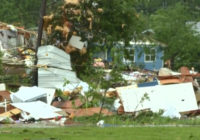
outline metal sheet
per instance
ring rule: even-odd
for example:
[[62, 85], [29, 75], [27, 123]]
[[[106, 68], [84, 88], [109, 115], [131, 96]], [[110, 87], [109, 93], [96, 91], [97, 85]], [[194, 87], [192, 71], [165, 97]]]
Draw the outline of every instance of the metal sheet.
[[71, 65], [71, 63], [69, 62], [64, 62], [66, 61], [60, 62], [58, 60], [54, 59], [38, 59], [38, 63], [37, 64], [42, 66], [46, 66], [58, 68], [63, 69], [72, 70]]
[[47, 65], [47, 66], [59, 68], [64, 69], [72, 70], [71, 65], [70, 55], [66, 53], [62, 50], [57, 48], [57, 47], [52, 46], [48, 45], [50, 46], [43, 46], [38, 49], [37, 58], [38, 56], [38, 63], [36, 64], [41, 65]]
[[69, 59], [70, 61], [70, 55], [66, 53], [62, 50], [54, 46], [50, 45], [46, 46], [42, 46], [38, 48], [38, 51], [37, 56], [40, 57], [44, 56], [44, 57], [48, 58], [52, 58], [51, 55], [47, 55], [50, 54], [52, 54], [53, 56], [53, 54], [61, 57], [66, 60]]
[[77, 77], [75, 72], [71, 71], [72, 70], [71, 66], [70, 55], [65, 52], [62, 50], [56, 47], [50, 45], [48, 46], [44, 46], [40, 47], [37, 54], [38, 58], [38, 64], [41, 65], [45, 65], [49, 67], [47, 68], [39, 68], [38, 71], [38, 83], [39, 87], [52, 88], [57, 88], [63, 86], [67, 79], [70, 83], [77, 83], [80, 81]]
[[51, 104], [51, 102], [53, 99], [53, 97], [55, 93], [55, 89], [40, 88], [38, 87], [22, 87], [24, 86], [20, 87], [18, 91], [16, 93], [12, 93], [11, 96], [12, 101], [16, 103], [17, 102], [27, 102], [34, 101], [38, 100], [42, 98], [44, 99], [45, 97], [45, 101], [49, 104]]
[[71, 83], [78, 83], [81, 81], [76, 77], [76, 73], [72, 71], [59, 69], [54, 68], [42, 69], [44, 68], [39, 68], [38, 73], [39, 77], [38, 79], [38, 83], [39, 87], [55, 88], [63, 86], [64, 82], [67, 80]]
[[62, 116], [55, 112], [58, 112], [62, 110], [57, 108], [56, 108], [45, 103], [40, 101], [36, 101], [36, 102], [18, 103], [12, 103], [11, 105], [25, 112], [30, 113], [30, 116], [36, 119], [36, 120], [41, 119], [47, 119], [54, 118], [60, 116]]

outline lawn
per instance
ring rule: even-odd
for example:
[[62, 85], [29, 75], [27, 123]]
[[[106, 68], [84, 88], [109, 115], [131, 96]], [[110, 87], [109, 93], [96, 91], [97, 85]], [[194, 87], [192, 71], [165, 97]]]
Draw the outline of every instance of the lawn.
[[200, 127], [194, 126], [188, 127], [190, 126], [182, 127], [104, 127], [106, 128], [90, 127], [89, 126], [83, 127], [84, 126], [79, 127], [75, 126], [77, 127], [71, 127], [49, 128], [8, 128], [10, 127], [4, 128], [0, 128], [0, 140], [200, 140]]

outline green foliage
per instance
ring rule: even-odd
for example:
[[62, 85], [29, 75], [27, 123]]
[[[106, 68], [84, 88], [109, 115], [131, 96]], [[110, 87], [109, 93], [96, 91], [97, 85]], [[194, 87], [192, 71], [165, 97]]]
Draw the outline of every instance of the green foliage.
[[[200, 119], [196, 118], [192, 118], [180, 119], [174, 118], [172, 119], [168, 117], [162, 117], [163, 112], [161, 111], [157, 113], [154, 113], [150, 111], [140, 111], [142, 112], [137, 112], [137, 115], [129, 114], [118, 115], [106, 116], [101, 116], [101, 119], [105, 121], [105, 124], [112, 127], [119, 126], [125, 126], [125, 125], [129, 126], [133, 126], [142, 125], [140, 126], [147, 125], [153, 125], [157, 126], [164, 125], [177, 125], [175, 126], [182, 125], [199, 125], [200, 123]], [[81, 123], [80, 122], [84, 124], [96, 124], [96, 123], [98, 119], [98, 115], [96, 114], [90, 117], [75, 117], [73, 121]]]
[[63, 86], [64, 87], [68, 84], [70, 83], [70, 80], [69, 82], [66, 78], [64, 83]]
[[165, 44], [166, 46], [167, 47], [163, 47], [165, 53], [164, 58], [164, 60], [171, 59], [172, 63], [172, 68], [175, 69], [179, 68], [179, 67], [184, 65], [189, 67], [193, 66], [197, 68], [198, 66], [199, 60], [200, 48], [198, 47], [200, 44], [199, 35], [191, 28], [193, 24], [188, 24], [188, 22], [193, 21], [195, 21], [194, 20], [191, 15], [187, 6], [180, 3], [179, 3], [174, 6], [170, 7], [166, 9], [162, 9], [158, 10], [155, 14], [151, 16], [151, 25], [154, 31], [155, 31], [154, 38], [159, 41]]
[[[97, 7], [98, 8], [102, 8], [103, 12], [102, 13], [94, 12], [96, 16], [94, 22], [93, 32], [94, 36], [94, 40], [107, 43], [106, 44], [106, 46], [111, 46], [115, 40], [116, 41], [122, 40], [127, 43], [128, 42], [134, 38], [140, 33], [141, 29], [141, 24], [139, 16], [134, 7], [135, 5], [135, 1], [133, 0], [125, 0], [127, 1], [121, 0], [96, 0], [97, 4], [99, 5], [91, 10], [95, 11]], [[91, 4], [94, 1], [90, 1]]]
[[[47, 24], [52, 26], [52, 33], [48, 37], [48, 44], [55, 44], [60, 48], [64, 48], [67, 46], [69, 38], [75, 33], [76, 35], [81, 36], [82, 40], [88, 42], [87, 54], [80, 56], [80, 52], [75, 52], [71, 53], [71, 58], [74, 68], [78, 74], [78, 76], [86, 69], [92, 65], [92, 61], [90, 53], [94, 50], [97, 45], [102, 46], [106, 49], [114, 48], [117, 41], [122, 41], [128, 44], [130, 40], [138, 38], [143, 29], [143, 24], [145, 23], [137, 12], [134, 7], [135, 5], [135, 0], [108, 0], [110, 1], [104, 0], [87, 0], [85, 1], [81, 1], [80, 5], [76, 5], [60, 3], [60, 6], [56, 9], [51, 10], [47, 11], [54, 14], [53, 20]], [[62, 32], [54, 30], [56, 26], [63, 27], [65, 23], [69, 24], [70, 31], [67, 37], [63, 36]], [[74, 14], [73, 11], [77, 11], [75, 10], [80, 10], [80, 14]], [[117, 61], [116, 65], [120, 62], [115, 59]]]
[[35, 27], [36, 27], [38, 23], [40, 7], [41, 1], [39, 0], [1, 0], [0, 7], [0, 21], [9, 23], [10, 24], [15, 24], [21, 26], [25, 26], [26, 28]]
[[[61, 25], [61, 27], [63, 23], [65, 18], [72, 24], [72, 31], [74, 31], [85, 40], [90, 40], [87, 35], [92, 36], [92, 42], [96, 42], [105, 43], [106, 46], [112, 47], [113, 42], [116, 41], [122, 40], [126, 42], [128, 42], [132, 39], [138, 34], [140, 33], [141, 29], [142, 22], [139, 22], [140, 19], [139, 16], [135, 10], [134, 6], [136, 1], [132, 0], [125, 0], [127, 1], [121, 0], [108, 0], [110, 1], [104, 0], [88, 0], [86, 1], [82, 1], [80, 5], [72, 6], [74, 5], [65, 5], [64, 9], [65, 11], [63, 15], [63, 8], [59, 8], [55, 10], [53, 10], [54, 12], [55, 18], [52, 23], [54, 25], [52, 26]], [[79, 15], [75, 15], [68, 9], [81, 10], [81, 14]], [[92, 18], [92, 28], [89, 28], [89, 25], [88, 18]], [[102, 9], [102, 12], [98, 12], [98, 9]], [[52, 36], [56, 37], [55, 34]]]
[[84, 108], [95, 107], [99, 107], [101, 103], [103, 97], [101, 93], [100, 93], [95, 90], [91, 89], [89, 92], [85, 93], [85, 97], [82, 97], [82, 101], [83, 100], [85, 104], [83, 106]]
[[69, 100], [69, 98], [71, 97], [67, 96], [64, 95], [62, 90], [60, 89], [56, 89], [56, 91], [55, 95], [59, 97], [60, 97], [65, 100]]
[[113, 88], [121, 86], [126, 86], [127, 85], [127, 81], [126, 81], [122, 78], [121, 71], [120, 69], [114, 68], [113, 69], [110, 74], [109, 85], [112, 85], [109, 87], [115, 87]]
[[199, 132], [199, 127], [197, 126], [176, 126], [178, 127], [172, 126], [148, 126], [150, 127], [144, 126], [146, 127], [138, 126], [114, 126], [112, 127], [108, 125], [108, 126], [103, 128], [99, 128], [94, 126], [77, 126], [77, 124], [69, 127], [53, 126], [50, 128], [47, 126], [38, 123], [37, 126], [42, 126], [40, 127], [35, 128], [27, 127], [29, 128], [19, 127], [10, 127], [6, 126], [1, 128], [0, 130], [1, 134], [1, 139], [6, 140], [22, 140], [26, 139], [39, 140], [63, 140], [67, 139], [74, 140], [81, 140], [79, 139], [87, 140], [85, 139], [92, 140], [100, 140], [98, 139], [107, 140], [133, 140], [131, 139], [138, 140], [192, 140], [199, 140], [200, 135]]

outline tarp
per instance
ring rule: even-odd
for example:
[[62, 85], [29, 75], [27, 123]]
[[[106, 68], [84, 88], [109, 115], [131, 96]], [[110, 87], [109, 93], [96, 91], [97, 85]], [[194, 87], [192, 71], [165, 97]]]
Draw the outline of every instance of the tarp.
[[123, 87], [117, 88], [117, 91], [120, 98], [124, 107], [124, 111], [127, 112], [133, 112], [142, 110], [146, 109], [150, 109], [154, 112], [158, 112], [161, 109], [165, 110], [166, 109], [170, 106], [174, 107], [178, 112], [181, 112], [198, 109], [198, 108], [193, 88], [192, 83], [182, 83], [184, 84], [165, 85], [161, 85], [149, 87], [140, 88], [136, 88], [132, 86], [127, 87]]

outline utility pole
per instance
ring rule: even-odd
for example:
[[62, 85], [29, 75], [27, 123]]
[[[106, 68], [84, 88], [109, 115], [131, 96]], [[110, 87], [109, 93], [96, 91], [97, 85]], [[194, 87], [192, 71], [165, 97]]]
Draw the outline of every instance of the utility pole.
[[[45, 16], [46, 12], [46, 1], [48, 0], [43, 0], [41, 4], [40, 14], [39, 17], [40, 15], [40, 20], [38, 30], [38, 36], [36, 49], [35, 53], [36, 51], [35, 60], [35, 65], [37, 65], [37, 61], [38, 59], [37, 57], [38, 47], [41, 46], [41, 43], [43, 31], [43, 26], [44, 22], [43, 17]], [[38, 86], [38, 69], [36, 66], [34, 77], [34, 85]]]

